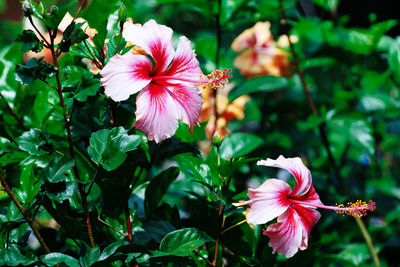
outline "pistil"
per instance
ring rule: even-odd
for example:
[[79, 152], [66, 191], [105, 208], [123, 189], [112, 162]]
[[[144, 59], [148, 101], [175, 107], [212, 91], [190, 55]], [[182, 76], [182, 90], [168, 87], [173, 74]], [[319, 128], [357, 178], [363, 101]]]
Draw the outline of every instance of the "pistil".
[[312, 203], [302, 201], [291, 199], [290, 202], [294, 204], [299, 204], [312, 207], [325, 209], [334, 210], [339, 214], [345, 215], [349, 215], [355, 217], [362, 217], [366, 215], [368, 211], [372, 211], [376, 208], [375, 203], [371, 199], [368, 204], [366, 202], [359, 200], [353, 203], [352, 202], [348, 202], [347, 201], [346, 206], [343, 204], [335, 204], [338, 206], [330, 206], [320, 205]]

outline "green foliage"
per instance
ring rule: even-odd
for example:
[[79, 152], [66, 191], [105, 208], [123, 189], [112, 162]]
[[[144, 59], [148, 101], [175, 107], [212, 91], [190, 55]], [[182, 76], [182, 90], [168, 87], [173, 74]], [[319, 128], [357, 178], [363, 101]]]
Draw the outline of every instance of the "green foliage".
[[195, 228], [185, 228], [171, 232], [165, 236], [162, 240], [160, 244], [160, 251], [157, 255], [167, 255], [184, 256], [188, 256], [193, 250], [202, 245], [206, 242], [210, 240], [204, 233]]
[[93, 74], [89, 71], [81, 67], [75, 66], [68, 66], [61, 71], [65, 73], [66, 79], [62, 82], [63, 87], [74, 92], [74, 97], [77, 101], [82, 102], [86, 102], [89, 96], [95, 96], [97, 91], [100, 87], [100, 83], [98, 79], [93, 79]]
[[128, 135], [126, 130], [122, 127], [117, 127], [110, 130], [106, 129], [100, 130], [92, 134], [90, 138], [90, 145], [87, 150], [92, 160], [97, 164], [101, 164], [106, 171], [111, 171], [117, 168], [124, 162], [127, 157], [126, 152], [130, 151], [135, 150], [140, 143], [141, 139], [139, 135]]
[[20, 149], [27, 152], [32, 155], [39, 156], [45, 155], [47, 153], [45, 149], [46, 145], [49, 144], [47, 138], [47, 133], [43, 132], [38, 129], [32, 129], [28, 132], [26, 132], [21, 135], [17, 140]]
[[54, 72], [54, 67], [49, 64], [43, 61], [43, 57], [42, 57], [38, 59], [36, 58], [32, 58], [27, 62], [26, 66], [18, 64], [17, 68], [15, 70], [15, 76], [16, 80], [22, 84], [29, 85], [33, 83], [36, 79], [42, 80], [46, 80], [47, 77], [52, 75]]
[[63, 34], [63, 38], [59, 46], [60, 51], [63, 52], [68, 52], [71, 46], [77, 43], [79, 43], [87, 39], [88, 37], [81, 28], [82, 27], [84, 23], [78, 23], [72, 22], [65, 30]]
[[180, 172], [177, 168], [171, 167], [158, 175], [150, 182], [146, 189], [145, 196], [145, 205], [146, 213], [148, 217], [161, 205], [163, 198], [167, 191], [170, 185], [174, 182]]
[[25, 30], [17, 37], [16, 41], [23, 42], [22, 49], [25, 52], [31, 50], [34, 52], [40, 52], [43, 48], [43, 42], [38, 39], [35, 34], [32, 30]]
[[246, 155], [258, 147], [264, 142], [260, 137], [250, 134], [236, 133], [224, 138], [220, 148], [222, 158], [234, 158]]
[[63, 263], [67, 265], [68, 266], [74, 267], [77, 266], [81, 266], [78, 260], [68, 255], [60, 253], [54, 252], [56, 253], [52, 253], [45, 255], [42, 256], [41, 261], [46, 264], [50, 265], [54, 265]]

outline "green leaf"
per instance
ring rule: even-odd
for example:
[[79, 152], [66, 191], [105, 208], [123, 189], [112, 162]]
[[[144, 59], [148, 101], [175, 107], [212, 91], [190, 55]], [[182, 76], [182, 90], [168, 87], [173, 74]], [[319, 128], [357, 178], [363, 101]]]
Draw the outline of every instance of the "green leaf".
[[24, 132], [17, 140], [18, 145], [21, 150], [26, 151], [31, 155], [40, 156], [47, 154], [47, 152], [43, 149], [43, 145], [47, 144], [44, 138], [44, 132], [38, 129], [32, 129], [28, 132]]
[[30, 50], [31, 50], [36, 53], [41, 51], [43, 47], [43, 42], [41, 41], [37, 38], [35, 33], [31, 30], [24, 30], [15, 40], [23, 43], [22, 48], [23, 51], [26, 52]]
[[162, 172], [151, 180], [151, 181], [147, 187], [145, 193], [145, 206], [146, 214], [149, 215], [161, 205], [163, 198], [169, 187], [172, 183], [177, 177], [179, 173], [179, 169], [175, 167], [171, 167], [166, 170]]
[[196, 157], [188, 153], [184, 153], [186, 154], [182, 154], [175, 156], [175, 159], [178, 164], [181, 171], [188, 179], [193, 178], [203, 183], [207, 184], [212, 185], [212, 180], [210, 167], [208, 166], [202, 158], [198, 157]]
[[44, 171], [44, 174], [46, 178], [46, 180], [52, 183], [56, 183], [65, 180], [67, 172], [72, 170], [72, 168], [75, 164], [73, 160], [69, 161], [68, 161], [63, 157], [58, 157], [48, 164], [48, 165]]
[[76, 183], [73, 181], [60, 181], [62, 182], [52, 183], [48, 182], [44, 184], [44, 188], [46, 189], [46, 193], [49, 197], [50, 198], [60, 203], [71, 198], [74, 194], [76, 186]]
[[73, 97], [80, 102], [86, 102], [89, 96], [95, 96], [97, 91], [101, 85], [99, 79], [92, 77], [95, 75], [88, 70], [78, 66], [68, 66], [61, 70], [62, 74], [63, 72], [67, 78], [63, 80], [62, 84], [64, 88], [68, 87], [75, 92]]
[[8, 139], [0, 136], [0, 155], [2, 154], [10, 151], [10, 147], [11, 143]]
[[118, 241], [113, 243], [112, 243], [105, 247], [100, 256], [98, 260], [98, 261], [102, 261], [105, 260], [114, 254], [121, 246], [127, 245], [130, 243], [127, 241]]
[[95, 28], [98, 30], [97, 34], [93, 36], [93, 42], [95, 45], [98, 52], [103, 53], [105, 41], [107, 34], [107, 20], [100, 24], [98, 28]]
[[399, 37], [397, 38], [391, 42], [391, 44], [389, 48], [388, 56], [388, 60], [389, 68], [392, 70], [397, 81], [400, 81], [400, 39]]
[[98, 247], [94, 248], [88, 248], [87, 252], [85, 256], [80, 258], [80, 262], [83, 267], [88, 267], [90, 266], [99, 260], [100, 254], [100, 248]]
[[47, 254], [41, 257], [41, 261], [46, 264], [53, 266], [57, 264], [63, 263], [71, 267], [80, 267], [79, 261], [71, 256], [64, 254], [55, 252], [53, 253]]
[[21, 172], [20, 179], [20, 187], [21, 191], [23, 194], [23, 202], [29, 206], [29, 204], [40, 190], [41, 184], [37, 183], [37, 179], [34, 177], [33, 166], [31, 163], [30, 165], [24, 166], [24, 167]]
[[359, 266], [363, 264], [366, 260], [370, 258], [370, 254], [369, 254], [367, 245], [363, 244], [350, 244], [345, 247], [346, 248], [336, 255], [336, 258], [341, 259], [347, 262], [354, 264], [354, 266]]
[[12, 244], [9, 248], [4, 248], [0, 249], [0, 266], [15, 266], [24, 265], [24, 266], [32, 264], [36, 261], [36, 257], [30, 256], [32, 257], [28, 257], [22, 254], [20, 250], [16, 245]]
[[79, 43], [87, 39], [88, 35], [84, 33], [84, 32], [81, 27], [82, 27], [83, 23], [77, 23], [77, 24], [73, 22], [66, 28], [63, 34], [63, 38], [59, 46], [61, 52], [68, 52], [71, 46], [77, 43]]
[[118, 10], [118, 9], [120, 5], [120, 1], [114, 0], [102, 1], [104, 0], [92, 0], [84, 11], [81, 13], [82, 17], [86, 19], [89, 25], [93, 28], [100, 30], [106, 22], [105, 22], [109, 16], [111, 14]]
[[199, 230], [195, 228], [186, 228], [174, 231], [166, 235], [163, 239], [160, 244], [160, 251], [159, 255], [187, 256], [195, 249], [204, 244], [210, 240], [204, 233]]
[[119, 167], [125, 160], [127, 156], [126, 152], [130, 151], [135, 150], [140, 143], [141, 139], [139, 135], [128, 135], [126, 130], [122, 127], [117, 127], [110, 130], [106, 129], [100, 130], [92, 134], [90, 138], [90, 145], [87, 150], [91, 158], [95, 163], [100, 164], [108, 171], [111, 171]]
[[228, 157], [234, 158], [247, 155], [249, 153], [261, 145], [263, 142], [262, 138], [251, 134], [239, 133], [235, 133], [231, 135], [224, 138], [222, 144], [220, 148], [221, 157], [225, 159], [230, 158]]
[[31, 84], [37, 79], [41, 80], [45, 80], [48, 76], [52, 76], [55, 72], [54, 71], [54, 67], [51, 65], [43, 61], [44, 56], [38, 59], [34, 57], [29, 60], [25, 66], [20, 64], [17, 64], [17, 66], [15, 70], [15, 79], [22, 84], [29, 85]]
[[237, 169], [243, 165], [253, 161], [259, 160], [261, 158], [250, 158], [238, 157], [240, 158], [235, 158], [227, 160], [222, 159], [220, 165], [218, 169], [220, 174], [225, 177], [229, 177], [233, 175], [233, 174]]
[[[339, 145], [343, 145], [343, 139], [351, 144], [357, 148], [360, 148], [366, 151], [371, 155], [373, 155], [375, 150], [374, 139], [372, 133], [372, 128], [370, 124], [361, 114], [355, 113], [348, 114], [338, 114], [332, 117], [328, 122], [330, 140], [334, 140], [335, 142], [339, 142]], [[339, 138], [335, 137], [339, 135]]]
[[[115, 35], [108, 41], [106, 49], [107, 58], [109, 59], [113, 57], [115, 52], [118, 54], [120, 52], [124, 49], [126, 45], [126, 41], [125, 40], [122, 36], [120, 38], [120, 35]], [[118, 48], [116, 48], [117, 44], [118, 43]], [[119, 43], [117, 42], [119, 41]]]

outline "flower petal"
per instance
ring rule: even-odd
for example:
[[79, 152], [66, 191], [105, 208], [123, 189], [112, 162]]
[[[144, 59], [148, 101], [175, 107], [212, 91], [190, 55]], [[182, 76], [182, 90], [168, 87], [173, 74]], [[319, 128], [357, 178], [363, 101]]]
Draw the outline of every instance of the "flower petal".
[[320, 199], [313, 186], [311, 184], [311, 186], [308, 191], [304, 194], [299, 195], [295, 196], [292, 196], [293, 199], [301, 201], [306, 205], [307, 203], [311, 205], [323, 205], [323, 204]]
[[137, 110], [135, 114], [137, 119], [133, 126], [142, 131], [148, 136], [149, 140], [155, 140], [157, 143], [162, 141], [167, 138], [171, 137], [175, 132], [178, 127], [178, 122], [176, 104], [170, 95], [167, 90], [156, 84], [151, 84], [144, 89], [138, 94], [136, 102]]
[[186, 86], [182, 84], [169, 87], [170, 91], [170, 95], [172, 96], [175, 101], [177, 110], [177, 117], [183, 122], [190, 126], [190, 133], [192, 131], [194, 124], [198, 123], [199, 118], [199, 114], [201, 110], [203, 102], [201, 94], [198, 88], [191, 84], [186, 82]]
[[261, 165], [280, 168], [285, 169], [291, 173], [296, 179], [296, 184], [294, 188], [290, 194], [294, 196], [294, 195], [303, 194], [307, 192], [312, 185], [312, 181], [311, 174], [307, 167], [303, 163], [301, 159], [297, 157], [295, 158], [286, 158], [281, 155], [275, 160], [270, 159], [257, 161], [257, 165]]
[[142, 26], [137, 24], [129, 24], [124, 31], [124, 38], [133, 44], [138, 46], [142, 48], [149, 54], [154, 58], [155, 64], [154, 68], [152, 72], [154, 74], [166, 69], [171, 62], [174, 57], [175, 52], [173, 46], [172, 37], [173, 33], [172, 29], [164, 25], [159, 25], [155, 20], [150, 20]]
[[308, 245], [308, 236], [312, 228], [319, 219], [320, 217], [319, 212], [313, 209], [301, 207], [296, 205], [289, 207], [285, 213], [278, 217], [277, 223], [268, 226], [268, 228], [262, 233], [270, 238], [269, 246], [273, 247], [273, 253], [278, 252], [284, 255], [288, 258], [292, 257], [299, 249], [302, 250], [306, 249]]
[[197, 59], [195, 54], [190, 45], [190, 41], [186, 37], [182, 36], [179, 43], [176, 51], [175, 56], [171, 65], [168, 69], [160, 74], [160, 76], [174, 76], [183, 77], [187, 79], [192, 79], [200, 81], [201, 76], [203, 74], [199, 66], [199, 63]]
[[303, 234], [302, 243], [299, 249], [301, 250], [305, 250], [308, 246], [308, 235], [310, 234], [311, 230], [318, 221], [319, 220], [321, 216], [319, 212], [313, 208], [310, 208], [304, 207], [300, 205], [295, 205], [293, 206], [300, 218], [303, 225]]
[[287, 197], [291, 189], [289, 185], [285, 182], [281, 180], [275, 179], [269, 179], [256, 189], [249, 189], [248, 196], [249, 194], [250, 199], [247, 203], [250, 207], [250, 211], [247, 217], [248, 222], [252, 224], [262, 224], [267, 222], [282, 214], [289, 208], [290, 204]]
[[128, 99], [130, 95], [135, 94], [150, 83], [151, 79], [149, 76], [152, 66], [151, 61], [146, 56], [140, 55], [135, 55], [131, 53], [127, 53], [123, 55], [116, 55], [112, 57], [100, 73], [102, 86], [105, 88], [105, 94], [110, 97], [115, 101], [120, 101]]
[[239, 52], [247, 48], [266, 47], [273, 44], [273, 37], [270, 31], [270, 22], [257, 22], [252, 28], [248, 29], [243, 32], [237, 37], [236, 37], [231, 46], [234, 51]]

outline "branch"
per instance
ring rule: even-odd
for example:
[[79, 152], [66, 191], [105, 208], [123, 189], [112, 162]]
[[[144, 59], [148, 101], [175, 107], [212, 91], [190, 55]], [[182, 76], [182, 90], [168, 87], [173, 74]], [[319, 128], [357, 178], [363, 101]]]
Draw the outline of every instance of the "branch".
[[[295, 67], [300, 77], [301, 82], [303, 89], [305, 95], [310, 109], [313, 114], [320, 116], [316, 108], [311, 95], [309, 89], [308, 85], [305, 80], [305, 76], [300, 66], [298, 57], [295, 51], [294, 46], [290, 38], [289, 29], [289, 25], [287, 24], [282, 2], [284, 0], [280, 0], [280, 6], [281, 14], [282, 18], [281, 23], [283, 26], [285, 31], [285, 35], [287, 36], [294, 62]], [[323, 144], [327, 152], [329, 160], [332, 166], [335, 173], [336, 178], [335, 182], [336, 188], [341, 191], [345, 188], [342, 176], [331, 151], [330, 146], [325, 127], [325, 123], [318, 124], [319, 133]]]
[[50, 44], [42, 34], [37, 28], [33, 21], [31, 16], [28, 16], [28, 18], [31, 24], [36, 31], [42, 39], [43, 40], [45, 44], [44, 44], [46, 48], [49, 48], [50, 46]]
[[212, 263], [207, 259], [195, 250], [192, 251], [198, 256], [202, 258], [205, 262], [211, 266], [213, 266], [213, 263]]
[[49, 33], [51, 38], [50, 41], [50, 49], [52, 54], [54, 67], [56, 75], [57, 86], [57, 90], [59, 97], [60, 101], [60, 105], [63, 110], [63, 114], [65, 125], [67, 132], [67, 137], [69, 146], [70, 156], [74, 161], [73, 171], [78, 184], [78, 189], [82, 200], [82, 204], [84, 212], [86, 219], [86, 223], [90, 244], [93, 249], [95, 246], [95, 244], [91, 225], [90, 216], [88, 208], [87, 199], [87, 195], [81, 183], [79, 183], [80, 177], [76, 162], [73, 145], [71, 132], [70, 121], [68, 117], [68, 111], [65, 110], [65, 105], [64, 101], [59, 69], [54, 43], [55, 35], [51, 33], [51, 29], [48, 28]]
[[30, 213], [26, 211], [16, 197], [7, 183], [1, 172], [0, 173], [0, 180], [3, 187], [11, 199], [20, 211], [26, 220], [33, 231], [36, 237], [43, 248], [47, 254], [51, 253], [51, 252], [40, 233], [36, 227], [33, 222], [34, 218]]

